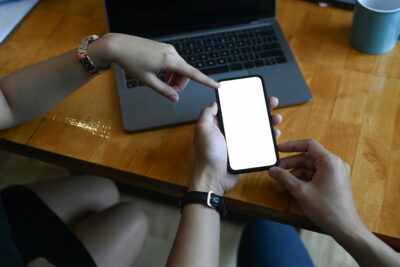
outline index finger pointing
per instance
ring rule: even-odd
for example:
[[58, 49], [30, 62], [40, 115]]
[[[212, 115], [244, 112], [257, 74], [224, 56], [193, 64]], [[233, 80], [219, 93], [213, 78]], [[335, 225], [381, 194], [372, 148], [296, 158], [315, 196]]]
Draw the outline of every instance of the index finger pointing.
[[182, 59], [179, 62], [173, 70], [184, 76], [185, 76], [190, 79], [212, 88], [219, 88], [220, 86], [218, 82], [204, 74], [200, 71], [187, 63]]

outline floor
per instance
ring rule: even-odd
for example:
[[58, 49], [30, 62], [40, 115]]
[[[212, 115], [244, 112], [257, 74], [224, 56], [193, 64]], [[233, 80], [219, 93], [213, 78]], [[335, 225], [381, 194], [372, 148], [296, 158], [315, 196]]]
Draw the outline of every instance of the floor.
[[[135, 267], [164, 266], [170, 250], [180, 218], [180, 213], [173, 201], [161, 201], [158, 196], [149, 196], [142, 193], [138, 193], [136, 189], [126, 185], [119, 185], [121, 191], [122, 199], [127, 200], [134, 201], [140, 205], [149, 218], [150, 226], [149, 236], [147, 240], [142, 254], [134, 266]], [[69, 171], [61, 167], [2, 151], [0, 151], [0, 189], [10, 184], [22, 184], [68, 176]], [[328, 236], [304, 230], [300, 230], [300, 235], [314, 262], [317, 267], [349, 267], [358, 266], [351, 256], [330, 237]], [[240, 220], [224, 219], [221, 225], [221, 248], [220, 267], [235, 267], [236, 251], [244, 222]]]

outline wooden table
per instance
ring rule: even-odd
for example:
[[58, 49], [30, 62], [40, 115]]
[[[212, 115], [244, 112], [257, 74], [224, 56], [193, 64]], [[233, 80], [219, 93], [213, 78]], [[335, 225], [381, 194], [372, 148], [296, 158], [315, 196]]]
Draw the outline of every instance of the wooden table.
[[[350, 164], [352, 168], [352, 185], [358, 209], [363, 220], [373, 232], [394, 247], [400, 248], [400, 44], [392, 52], [379, 56], [374, 56], [363, 54], [351, 48], [348, 39], [352, 16], [352, 12], [335, 8], [319, 8], [315, 4], [298, 0], [280, 0], [278, 7], [278, 17], [313, 95], [313, 101], [303, 105], [279, 109], [285, 120], [280, 128], [283, 133], [280, 142], [296, 139], [315, 138]], [[148, 189], [176, 196], [184, 192], [193, 168], [194, 154], [192, 143], [194, 124], [178, 127], [127, 135], [122, 129], [114, 73], [110, 72], [96, 78], [41, 118], [16, 128], [0, 132], [0, 148], [77, 169], [102, 175]], [[104, 33], [108, 30], [101, 0], [43, 0], [0, 48], [0, 77], [22, 67], [75, 48], [83, 36], [94, 33]], [[265, 171], [244, 176], [235, 189], [227, 194], [231, 211], [259, 216], [310, 229], [318, 230], [302, 213], [297, 203], [288, 194], [277, 191], [275, 184]]]

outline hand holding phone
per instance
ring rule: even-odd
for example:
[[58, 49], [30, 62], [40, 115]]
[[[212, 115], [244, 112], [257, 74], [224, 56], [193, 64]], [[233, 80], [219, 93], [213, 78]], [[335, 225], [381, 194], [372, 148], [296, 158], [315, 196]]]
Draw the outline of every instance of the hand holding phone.
[[241, 173], [265, 170], [279, 163], [279, 159], [270, 112], [268, 107], [266, 94], [262, 78], [258, 76], [243, 77], [219, 81], [221, 86], [216, 91], [217, 100], [219, 107], [219, 116], [221, 129], [226, 139], [228, 154], [228, 171], [232, 173]]

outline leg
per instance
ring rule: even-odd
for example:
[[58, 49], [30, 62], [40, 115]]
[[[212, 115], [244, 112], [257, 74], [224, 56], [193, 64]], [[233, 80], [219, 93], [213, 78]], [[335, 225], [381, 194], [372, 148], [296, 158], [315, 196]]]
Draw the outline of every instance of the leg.
[[257, 220], [247, 225], [243, 232], [239, 247], [238, 258], [238, 267], [250, 266], [255, 267], [266, 267], [270, 266], [277, 267], [299, 267], [297, 266], [309, 267], [314, 266], [303, 244], [295, 230], [289, 226], [265, 220]]
[[29, 188], [45, 202], [48, 207], [55, 212], [62, 221], [67, 224], [71, 224], [80, 220], [89, 215], [93, 214], [109, 207], [115, 204], [119, 201], [119, 194], [117, 188], [110, 180], [92, 175], [81, 175], [49, 181], [28, 185]]
[[122, 267], [132, 267], [142, 249], [147, 235], [148, 226], [147, 219], [144, 213], [135, 207], [132, 203], [124, 202], [111, 207], [73, 226], [73, 230], [78, 237], [83, 243], [88, 250], [99, 267], [107, 266]]

